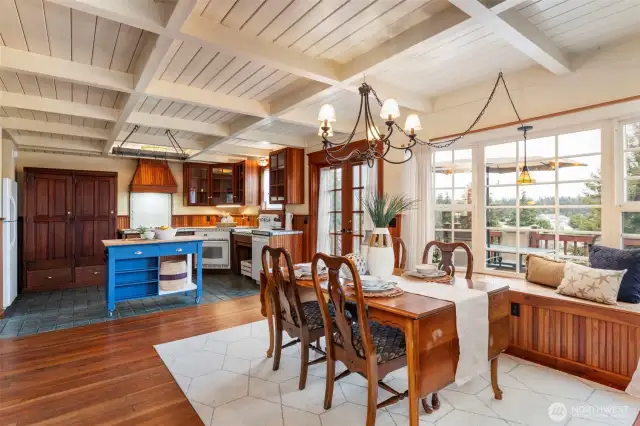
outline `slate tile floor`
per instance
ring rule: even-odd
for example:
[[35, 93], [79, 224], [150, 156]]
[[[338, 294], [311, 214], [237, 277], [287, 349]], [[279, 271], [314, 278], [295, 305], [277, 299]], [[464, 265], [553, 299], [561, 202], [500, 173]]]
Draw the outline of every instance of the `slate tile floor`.
[[[195, 305], [195, 291], [186, 296], [182, 292], [174, 295], [141, 299], [118, 303], [113, 317], [109, 317], [105, 304], [104, 287], [90, 287], [50, 292], [25, 294], [19, 295], [15, 302], [5, 313], [5, 318], [0, 320], [0, 338], [7, 338], [63, 329], [122, 318]], [[259, 293], [259, 287], [253, 280], [227, 272], [203, 273], [203, 293], [201, 303], [212, 303]]]

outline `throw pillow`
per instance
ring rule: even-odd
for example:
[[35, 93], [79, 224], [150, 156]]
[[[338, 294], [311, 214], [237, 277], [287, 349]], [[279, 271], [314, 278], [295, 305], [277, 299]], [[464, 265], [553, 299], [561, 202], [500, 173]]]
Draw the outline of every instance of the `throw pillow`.
[[[359, 254], [350, 253], [344, 256], [349, 259], [354, 263], [356, 271], [361, 275], [366, 275], [368, 270], [367, 265], [367, 260]], [[346, 265], [341, 265], [341, 272], [346, 278], [351, 279], [352, 277], [350, 271]]]
[[527, 270], [525, 280], [535, 283], [550, 286], [556, 288], [559, 286], [564, 276], [564, 272], [565, 262], [550, 259], [537, 255], [529, 254], [526, 259], [526, 264]]
[[577, 264], [571, 262], [567, 262], [564, 271], [564, 277], [557, 289], [557, 293], [606, 304], [616, 304], [617, 297], [621, 282], [626, 270], [620, 271], [612, 271], [593, 268]]
[[598, 245], [594, 245], [591, 249], [589, 255], [589, 260], [592, 267], [600, 269], [611, 270], [628, 270], [623, 278], [618, 295], [618, 300], [630, 303], [640, 303], [640, 250], [622, 250]]

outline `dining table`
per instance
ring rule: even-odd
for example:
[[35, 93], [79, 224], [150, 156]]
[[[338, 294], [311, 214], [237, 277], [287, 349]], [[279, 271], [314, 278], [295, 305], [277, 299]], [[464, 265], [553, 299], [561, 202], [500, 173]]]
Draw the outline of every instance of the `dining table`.
[[[409, 421], [410, 426], [418, 426], [420, 399], [438, 391], [455, 382], [455, 376], [459, 355], [459, 345], [457, 332], [455, 303], [412, 293], [405, 292], [399, 296], [384, 298], [365, 297], [369, 320], [401, 329], [405, 334], [407, 360]], [[475, 275], [470, 279], [456, 277], [452, 278], [451, 282], [443, 285], [464, 286], [468, 288], [483, 291], [488, 294], [488, 314], [489, 328], [488, 359], [491, 363], [491, 382], [496, 399], [502, 399], [502, 393], [497, 384], [497, 369], [498, 355], [507, 349], [509, 338], [509, 327], [510, 305], [507, 284], [482, 279], [482, 275]], [[274, 326], [272, 309], [265, 274], [261, 270], [260, 281], [260, 297], [262, 313], [268, 320], [270, 340], [267, 356], [271, 358], [274, 348]], [[296, 284], [302, 289], [313, 290], [314, 285], [312, 279], [296, 279]], [[394, 275], [401, 275], [403, 271], [395, 270]], [[320, 285], [326, 290], [326, 279]], [[341, 278], [347, 285], [349, 280]], [[311, 293], [303, 290], [307, 297]]]

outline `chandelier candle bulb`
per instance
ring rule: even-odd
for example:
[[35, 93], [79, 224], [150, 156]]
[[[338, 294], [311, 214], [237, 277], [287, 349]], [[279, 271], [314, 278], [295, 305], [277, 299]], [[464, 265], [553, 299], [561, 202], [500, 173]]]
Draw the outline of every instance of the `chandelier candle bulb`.
[[388, 120], [390, 122], [394, 121], [394, 119], [400, 116], [399, 105], [395, 99], [390, 98], [385, 100], [382, 107], [380, 114], [381, 118]]
[[422, 129], [420, 120], [418, 115], [416, 114], [409, 114], [406, 119], [404, 129], [412, 135], [415, 135], [415, 132]]
[[332, 105], [328, 104], [323, 104], [320, 109], [319, 113], [318, 120], [324, 123], [324, 126], [327, 127], [328, 123], [331, 122], [335, 122], [336, 120], [336, 116], [335, 111]]

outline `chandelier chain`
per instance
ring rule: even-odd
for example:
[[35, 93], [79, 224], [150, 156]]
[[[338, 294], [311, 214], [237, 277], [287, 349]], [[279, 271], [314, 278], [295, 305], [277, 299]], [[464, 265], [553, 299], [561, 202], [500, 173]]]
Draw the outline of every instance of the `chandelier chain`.
[[[417, 143], [435, 148], [446, 148], [463, 138], [474, 129], [477, 124], [484, 115], [493, 99], [498, 87], [501, 81], [504, 87], [513, 110], [518, 118], [518, 122], [522, 125], [522, 120], [516, 108], [513, 100], [507, 86], [502, 72], [500, 72], [489, 96], [483, 107], [475, 119], [471, 124], [464, 132], [453, 138], [443, 141], [436, 142], [424, 141], [416, 137], [414, 138]], [[372, 93], [379, 105], [382, 106], [382, 102], [373, 88], [371, 88]], [[408, 138], [409, 136], [403, 128], [396, 123], [393, 125]]]

